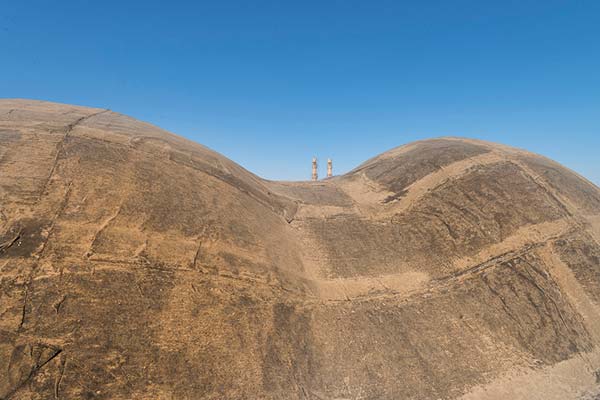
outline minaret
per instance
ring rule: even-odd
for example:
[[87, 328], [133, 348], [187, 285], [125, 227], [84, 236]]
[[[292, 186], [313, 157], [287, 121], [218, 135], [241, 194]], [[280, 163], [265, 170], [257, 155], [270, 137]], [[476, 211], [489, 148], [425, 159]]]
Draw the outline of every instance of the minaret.
[[316, 181], [318, 180], [317, 163], [317, 158], [315, 157], [313, 157], [312, 162], [312, 181]]
[[327, 177], [332, 177], [332, 160], [330, 159], [328, 159], [327, 164]]

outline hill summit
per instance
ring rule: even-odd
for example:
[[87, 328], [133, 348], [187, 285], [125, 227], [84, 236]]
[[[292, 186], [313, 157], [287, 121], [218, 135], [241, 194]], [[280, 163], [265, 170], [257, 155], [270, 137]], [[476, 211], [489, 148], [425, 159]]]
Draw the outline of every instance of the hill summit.
[[214, 151], [153, 126], [111, 111], [28, 100], [0, 100], [0, 399], [583, 399], [600, 391], [600, 189], [577, 174], [544, 157], [498, 144], [458, 138], [431, 139], [404, 145], [373, 158], [347, 174], [316, 182], [277, 182], [264, 180]]

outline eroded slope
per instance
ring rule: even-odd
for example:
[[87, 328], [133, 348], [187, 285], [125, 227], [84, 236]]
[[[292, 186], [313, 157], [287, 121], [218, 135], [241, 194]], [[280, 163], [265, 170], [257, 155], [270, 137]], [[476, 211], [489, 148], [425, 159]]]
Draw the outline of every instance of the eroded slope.
[[178, 399], [265, 398], [279, 399], [516, 398], [576, 398], [594, 393], [600, 373], [600, 264], [600, 192], [593, 184], [547, 159], [522, 151], [484, 142], [449, 138], [414, 143], [377, 156], [346, 175], [318, 182], [267, 182], [216, 153], [157, 128], [109, 111], [22, 100], [5, 100], [0, 102], [0, 366], [0, 398]]

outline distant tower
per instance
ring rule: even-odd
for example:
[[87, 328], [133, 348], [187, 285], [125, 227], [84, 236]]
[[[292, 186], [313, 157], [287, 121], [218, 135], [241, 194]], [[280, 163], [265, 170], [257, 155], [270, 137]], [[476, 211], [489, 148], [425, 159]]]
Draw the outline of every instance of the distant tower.
[[327, 177], [332, 177], [332, 160], [330, 159], [328, 159], [327, 164]]
[[317, 158], [315, 157], [313, 157], [312, 162], [312, 181], [316, 181], [318, 180], [317, 163]]

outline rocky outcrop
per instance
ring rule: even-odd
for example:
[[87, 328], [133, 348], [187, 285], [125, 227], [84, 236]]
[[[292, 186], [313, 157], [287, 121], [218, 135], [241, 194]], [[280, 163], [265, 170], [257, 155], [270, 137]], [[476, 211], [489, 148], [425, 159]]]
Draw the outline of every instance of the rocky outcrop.
[[27, 100], [1, 100], [0, 111], [0, 372], [0, 399], [315, 399], [592, 398], [600, 385], [600, 189], [569, 170], [536, 154], [486, 142], [456, 138], [443, 138], [413, 143], [377, 156], [347, 174], [316, 182], [275, 182], [263, 180], [211, 150], [150, 125], [110, 111]]

